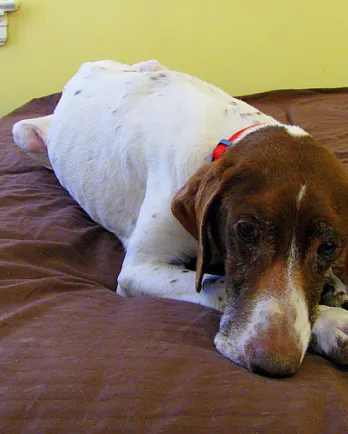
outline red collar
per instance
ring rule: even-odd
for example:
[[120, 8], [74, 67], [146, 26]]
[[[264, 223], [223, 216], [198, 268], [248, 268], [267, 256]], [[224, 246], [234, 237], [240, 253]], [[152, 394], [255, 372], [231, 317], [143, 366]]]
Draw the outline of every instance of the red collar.
[[265, 124], [255, 124], [238, 131], [234, 134], [227, 140], [221, 140], [218, 144], [214, 149], [212, 155], [213, 161], [218, 160], [235, 141], [240, 138], [241, 135], [247, 131], [254, 129]]

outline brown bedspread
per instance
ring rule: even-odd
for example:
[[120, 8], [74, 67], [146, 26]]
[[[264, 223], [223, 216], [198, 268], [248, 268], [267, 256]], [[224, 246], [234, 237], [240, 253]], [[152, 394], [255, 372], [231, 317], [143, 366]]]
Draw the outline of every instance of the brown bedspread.
[[[348, 433], [348, 369], [337, 367], [313, 352], [306, 355], [303, 365], [294, 377], [279, 380], [266, 378], [248, 372], [224, 358], [214, 349], [213, 339], [218, 327], [219, 315], [213, 310], [183, 302], [141, 297], [126, 300], [119, 297], [114, 291], [123, 255], [119, 241], [90, 220], [58, 183], [53, 173], [29, 160], [12, 142], [11, 127], [17, 120], [51, 113], [60, 96], [54, 95], [32, 101], [0, 121], [0, 432], [9, 433], [181, 433]], [[348, 167], [348, 89], [308, 91], [280, 91], [247, 97], [247, 101], [284, 122], [299, 124], [335, 151]]]

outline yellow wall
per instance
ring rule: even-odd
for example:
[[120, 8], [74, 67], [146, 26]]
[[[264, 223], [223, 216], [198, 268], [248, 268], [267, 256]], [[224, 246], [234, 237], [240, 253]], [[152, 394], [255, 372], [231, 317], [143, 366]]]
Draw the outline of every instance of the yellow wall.
[[9, 38], [7, 44], [0, 48], [0, 116], [31, 98], [58, 91], [83, 61], [110, 58], [130, 63], [155, 57], [171, 68], [186, 71], [216, 84], [235, 95], [280, 88], [333, 87], [348, 85], [348, 0], [113, 0], [21, 0], [21, 11], [9, 13]]

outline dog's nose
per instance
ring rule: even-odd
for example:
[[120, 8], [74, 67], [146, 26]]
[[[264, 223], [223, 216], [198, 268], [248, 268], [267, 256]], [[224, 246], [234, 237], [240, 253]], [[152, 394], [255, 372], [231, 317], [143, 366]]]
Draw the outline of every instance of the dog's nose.
[[302, 352], [296, 345], [284, 345], [281, 347], [263, 346], [258, 343], [258, 346], [254, 345], [250, 352], [249, 365], [249, 369], [256, 373], [272, 377], [281, 376], [288, 376], [294, 374], [300, 366], [302, 356]]

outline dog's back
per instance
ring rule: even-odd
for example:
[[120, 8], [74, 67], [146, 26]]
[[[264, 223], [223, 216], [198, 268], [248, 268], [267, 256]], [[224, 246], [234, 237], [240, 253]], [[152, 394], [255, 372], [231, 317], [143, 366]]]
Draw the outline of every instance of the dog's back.
[[92, 217], [118, 236], [125, 245], [133, 230], [146, 192], [149, 170], [156, 174], [158, 183], [155, 187], [167, 202], [169, 210], [171, 197], [203, 163], [211, 160], [212, 145], [231, 134], [231, 122], [236, 130], [245, 127], [253, 117], [255, 122], [276, 123], [272, 119], [246, 104], [231, 97], [219, 89], [186, 74], [165, 70], [152, 72], [124, 71], [124, 65], [109, 61], [84, 64], [66, 86], [54, 114], [49, 135], [48, 155], [55, 172], [61, 183]]

